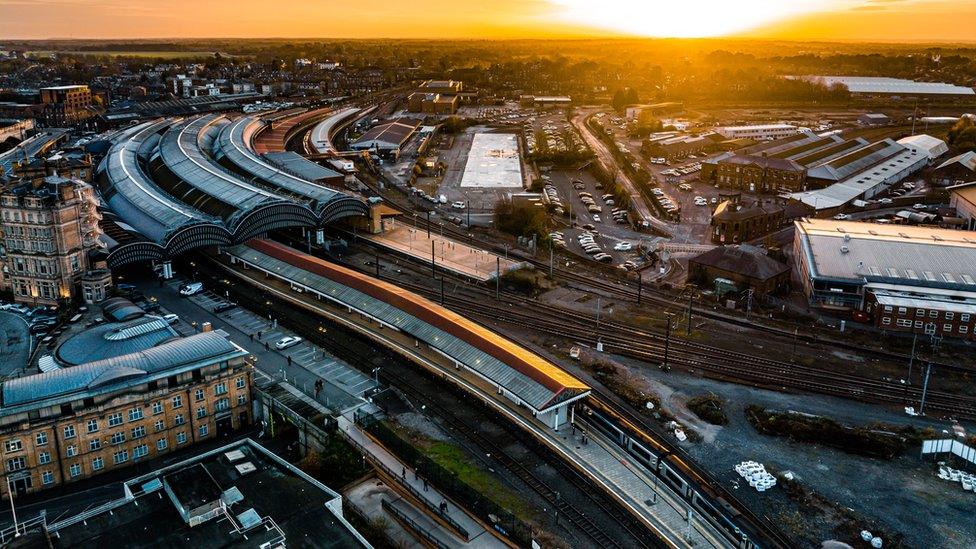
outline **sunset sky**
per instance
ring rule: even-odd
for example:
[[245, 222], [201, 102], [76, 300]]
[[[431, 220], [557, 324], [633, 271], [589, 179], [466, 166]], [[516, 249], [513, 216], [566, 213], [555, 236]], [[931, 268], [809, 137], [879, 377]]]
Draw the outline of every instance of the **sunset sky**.
[[522, 38], [628, 36], [678, 37], [744, 36], [795, 39], [914, 41], [976, 41], [976, 0], [472, 0], [374, 0], [367, 2], [323, 0], [0, 0], [0, 43], [5, 38], [325, 37], [346, 38], [400, 37], [405, 38]]

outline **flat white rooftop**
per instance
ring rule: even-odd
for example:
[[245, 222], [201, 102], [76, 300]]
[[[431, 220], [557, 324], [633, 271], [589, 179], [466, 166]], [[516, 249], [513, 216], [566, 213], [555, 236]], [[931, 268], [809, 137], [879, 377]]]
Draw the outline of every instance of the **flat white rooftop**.
[[871, 93], [921, 95], [976, 95], [972, 88], [939, 82], [919, 82], [905, 79], [882, 77], [843, 76], [813, 76], [804, 78], [817, 81], [827, 86], [838, 84], [846, 86], [851, 93]]
[[503, 188], [523, 188], [523, 181], [516, 134], [478, 133], [474, 137], [467, 159], [461, 181], [460, 187]]

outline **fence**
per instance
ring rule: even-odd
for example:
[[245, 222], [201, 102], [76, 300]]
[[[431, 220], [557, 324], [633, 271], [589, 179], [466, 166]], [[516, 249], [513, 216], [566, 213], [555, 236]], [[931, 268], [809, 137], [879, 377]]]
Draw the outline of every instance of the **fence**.
[[433, 545], [439, 549], [448, 549], [449, 546], [438, 539], [426, 529], [384, 499], [382, 502], [382, 507], [389, 512], [408, 525], [408, 527]]
[[940, 439], [938, 440], [929, 440], [923, 441], [922, 450], [921, 454], [951, 453], [973, 464], [976, 464], [976, 449], [956, 440], [950, 439]]

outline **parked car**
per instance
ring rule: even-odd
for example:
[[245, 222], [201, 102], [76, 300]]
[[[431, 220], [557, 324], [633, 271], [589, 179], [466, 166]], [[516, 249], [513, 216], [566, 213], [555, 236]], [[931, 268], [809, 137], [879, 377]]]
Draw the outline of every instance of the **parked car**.
[[458, 209], [462, 210], [466, 208], [466, 204], [464, 202], [460, 201], [456, 201], [452, 203], [452, 208]]
[[598, 223], [602, 222], [601, 216], [596, 214], [592, 216], [592, 220], [596, 223]]
[[614, 246], [614, 250], [619, 251], [630, 251], [633, 247], [632, 243], [628, 242], [619, 242]]
[[298, 344], [302, 341], [302, 338], [297, 336], [286, 336], [277, 341], [275, 344], [276, 349], [283, 350]]
[[16, 303], [10, 305], [6, 310], [10, 312], [17, 313], [22, 315], [26, 315], [30, 312], [29, 308], [22, 304]]
[[167, 314], [162, 316], [162, 319], [166, 321], [170, 325], [174, 324], [179, 321], [179, 316], [175, 314]]
[[232, 310], [237, 307], [237, 304], [232, 302], [224, 302], [214, 307], [214, 313], [221, 313]]
[[851, 216], [847, 214], [841, 213], [834, 215], [832, 219], [839, 220], [846, 220], [850, 219]]
[[193, 282], [180, 287], [180, 294], [184, 296], [190, 296], [195, 295], [203, 291], [203, 284], [200, 282]]

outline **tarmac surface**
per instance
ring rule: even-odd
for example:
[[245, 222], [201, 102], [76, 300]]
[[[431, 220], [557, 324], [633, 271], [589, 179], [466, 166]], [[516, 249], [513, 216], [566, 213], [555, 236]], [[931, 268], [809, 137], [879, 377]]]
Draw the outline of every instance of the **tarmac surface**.
[[29, 333], [27, 321], [21, 316], [15, 313], [2, 311], [0, 315], [0, 377], [10, 377], [23, 372], [27, 365], [33, 347], [32, 338]]

